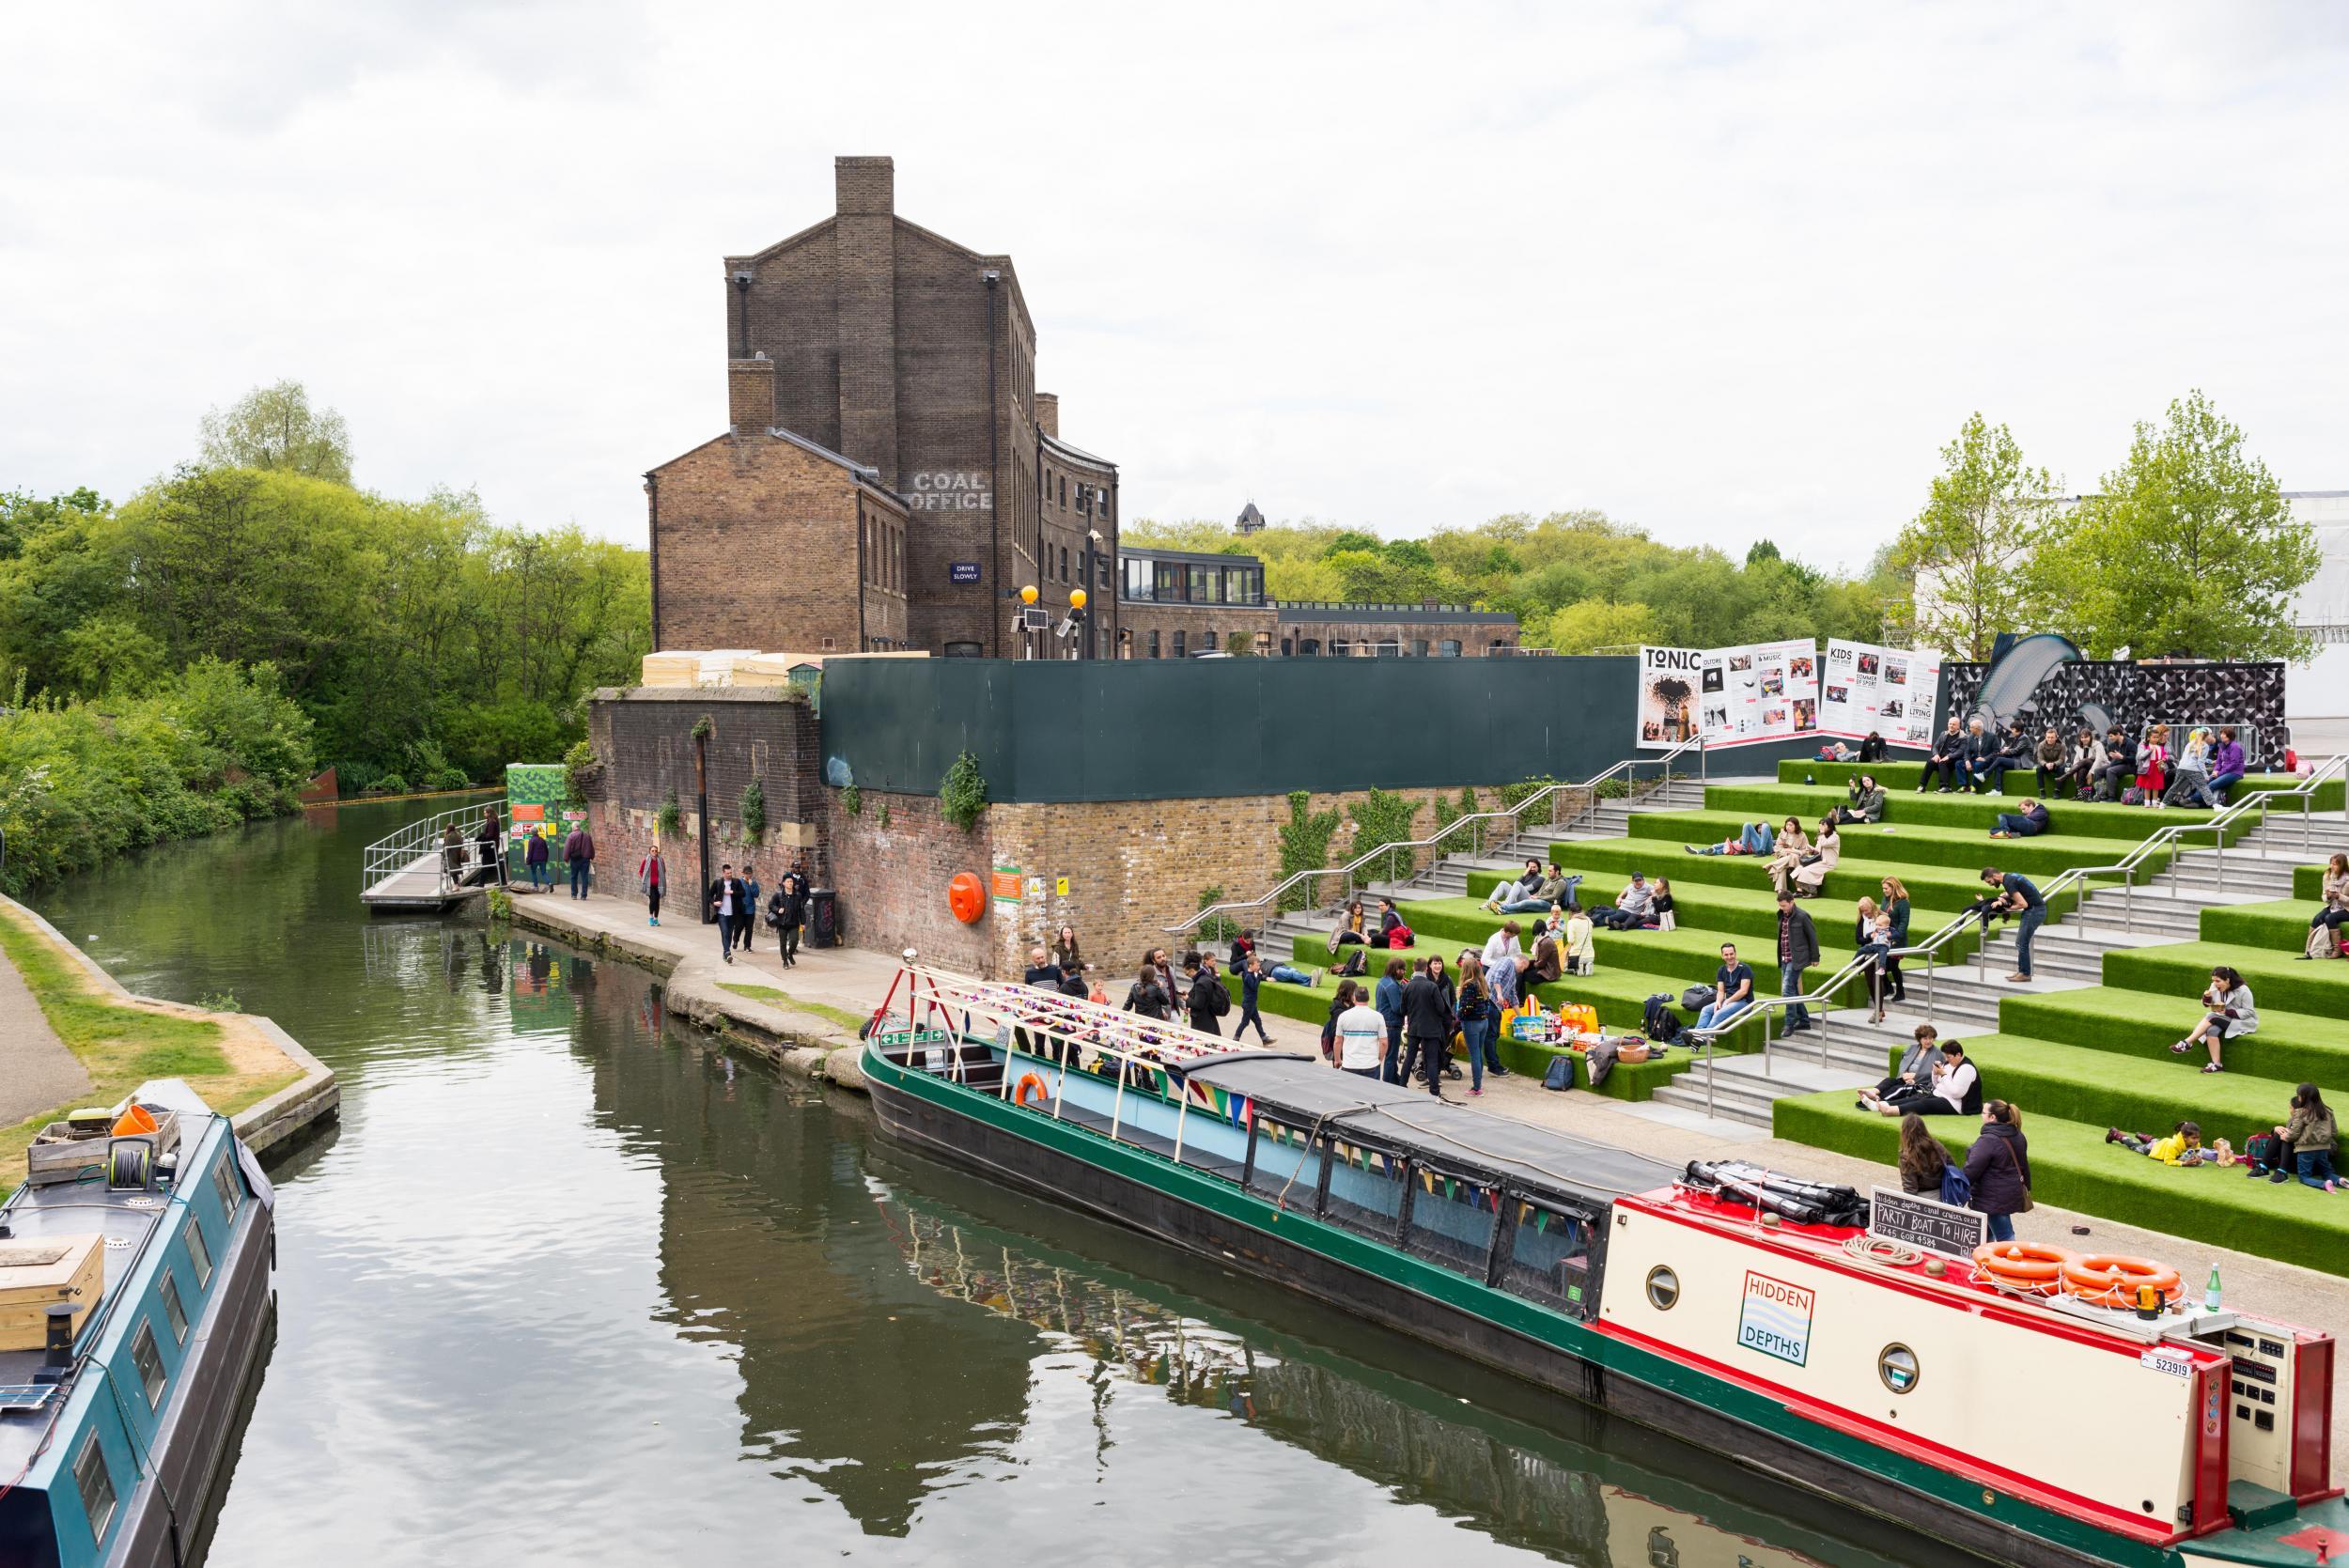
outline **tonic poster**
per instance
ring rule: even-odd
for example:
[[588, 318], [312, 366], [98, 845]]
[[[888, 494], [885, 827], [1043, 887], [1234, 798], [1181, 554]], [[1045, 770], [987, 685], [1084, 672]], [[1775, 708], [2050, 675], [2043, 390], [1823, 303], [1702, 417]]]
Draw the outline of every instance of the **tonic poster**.
[[1685, 742], [1695, 736], [1700, 664], [1706, 656], [1701, 649], [1644, 646], [1640, 649], [1637, 744], [1641, 749], [1668, 750]]

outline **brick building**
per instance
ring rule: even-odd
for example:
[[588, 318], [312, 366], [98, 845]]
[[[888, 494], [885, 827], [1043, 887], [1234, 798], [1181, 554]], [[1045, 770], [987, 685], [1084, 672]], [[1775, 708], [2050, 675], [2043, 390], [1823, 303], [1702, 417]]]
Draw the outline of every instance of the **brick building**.
[[1130, 547], [1120, 553], [1117, 657], [1133, 659], [1179, 658], [1234, 650], [1235, 639], [1247, 639], [1249, 653], [1283, 657], [1481, 657], [1517, 650], [1519, 629], [1515, 614], [1433, 602], [1389, 604], [1277, 601], [1265, 595], [1263, 563], [1254, 556]]
[[[1038, 585], [1045, 608], [1065, 613], [1070, 589], [1108, 580], [1118, 519], [1116, 465], [1059, 440], [1056, 398], [1035, 391], [1036, 330], [1009, 256], [973, 252], [895, 215], [890, 158], [836, 159], [836, 213], [763, 251], [724, 259], [730, 433], [648, 474], [657, 646], [762, 646], [811, 651], [908, 647], [953, 657], [1016, 654], [1010, 623], [1019, 587]], [[1094, 632], [1105, 648], [1114, 634], [1115, 595], [1097, 592]]]

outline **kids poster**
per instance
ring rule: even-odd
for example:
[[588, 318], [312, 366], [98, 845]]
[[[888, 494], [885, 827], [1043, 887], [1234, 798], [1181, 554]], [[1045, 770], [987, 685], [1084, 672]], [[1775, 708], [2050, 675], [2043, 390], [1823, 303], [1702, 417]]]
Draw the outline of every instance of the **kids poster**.
[[1821, 693], [1819, 728], [1826, 734], [1859, 740], [1875, 732], [1892, 746], [1927, 747], [1932, 743], [1932, 720], [1938, 694], [1941, 663], [1937, 654], [1833, 639], [1828, 644]]

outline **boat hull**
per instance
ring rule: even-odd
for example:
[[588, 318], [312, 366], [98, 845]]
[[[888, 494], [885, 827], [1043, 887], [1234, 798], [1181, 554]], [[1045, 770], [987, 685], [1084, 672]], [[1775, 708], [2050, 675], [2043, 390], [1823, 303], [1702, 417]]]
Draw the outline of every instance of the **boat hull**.
[[183, 1548], [210, 1538], [209, 1517], [231, 1471], [229, 1441], [239, 1422], [243, 1394], [266, 1343], [273, 1304], [273, 1214], [268, 1203], [245, 1202], [234, 1239], [220, 1261], [226, 1287], [211, 1295], [198, 1331], [203, 1335], [154, 1448], [155, 1467], [125, 1498], [125, 1517], [103, 1561], [111, 1568], [133, 1568], [180, 1563], [184, 1556], [174, 1551], [172, 1533], [176, 1524]]
[[[1702, 1387], [1682, 1391], [1613, 1365], [1658, 1358], [1563, 1324], [1560, 1335], [1586, 1342], [1591, 1354], [1494, 1321], [1337, 1258], [1304, 1241], [1285, 1241], [1262, 1224], [1136, 1179], [1083, 1156], [1081, 1129], [1039, 1122], [1034, 1137], [957, 1105], [969, 1092], [904, 1069], [868, 1051], [865, 1071], [877, 1121], [888, 1136], [942, 1160], [1131, 1228], [1350, 1311], [1358, 1315], [1629, 1421], [1717, 1452], [1761, 1477], [1810, 1491], [2002, 1563], [2068, 1568], [2088, 1564], [2170, 1564], [2178, 1560], [2169, 1550], [2086, 1530], [2078, 1546], [1973, 1512], [1790, 1434], [1728, 1413], [1706, 1402]], [[1790, 1427], [1803, 1424], [1781, 1410]]]

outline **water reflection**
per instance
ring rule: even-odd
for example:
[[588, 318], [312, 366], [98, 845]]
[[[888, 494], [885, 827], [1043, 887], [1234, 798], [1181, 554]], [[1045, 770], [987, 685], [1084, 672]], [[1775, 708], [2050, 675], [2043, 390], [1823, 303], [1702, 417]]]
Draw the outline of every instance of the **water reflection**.
[[981, 1552], [1041, 1563], [1556, 1559], [1589, 1563], [1926, 1562], [1929, 1545], [1883, 1543], [1826, 1509], [1769, 1492], [1701, 1455], [1149, 1242], [912, 1158], [874, 1138], [860, 1103], [786, 1083], [708, 1036], [672, 1029], [644, 972], [461, 922], [367, 920], [355, 904], [360, 846], [392, 827], [400, 808], [369, 809], [173, 846], [51, 896], [43, 910], [138, 987], [182, 998], [225, 990], [273, 1016], [345, 1076], [343, 1122], [281, 1165], [279, 1342], [256, 1403], [211, 1560], [243, 1566], [466, 1562], [770, 1564], [786, 1553], [959, 1563]]

